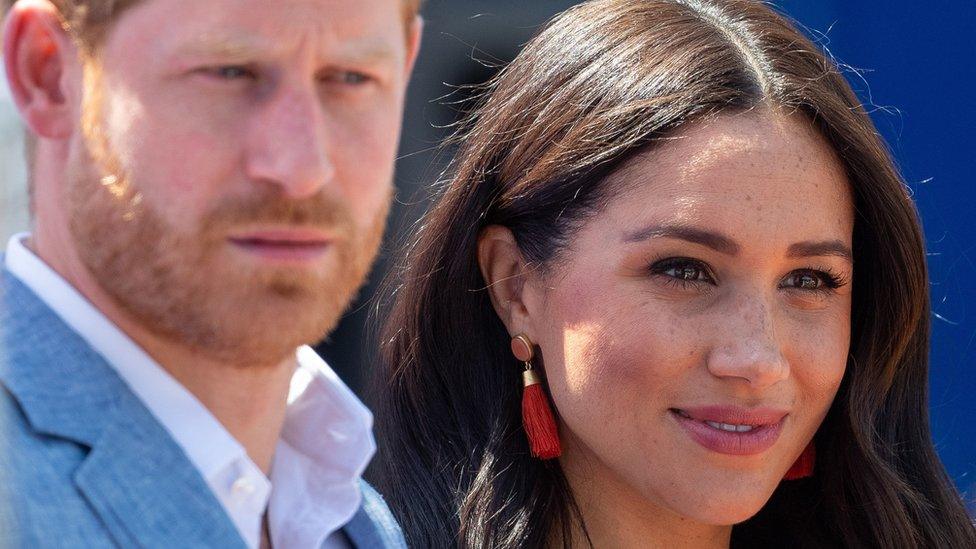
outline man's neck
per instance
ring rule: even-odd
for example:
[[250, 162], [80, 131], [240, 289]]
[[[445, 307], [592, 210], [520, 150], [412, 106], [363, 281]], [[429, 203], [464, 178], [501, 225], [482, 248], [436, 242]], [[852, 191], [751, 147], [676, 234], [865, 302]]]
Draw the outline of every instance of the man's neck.
[[298, 364], [293, 354], [276, 364], [240, 366], [206, 359], [194, 351], [151, 335], [135, 335], [136, 329], [130, 330], [119, 326], [158, 363], [202, 403], [246, 450], [250, 458], [265, 474], [269, 474], [274, 451], [284, 422], [290, 381]]
[[70, 284], [157, 363], [198, 399], [245, 449], [251, 459], [265, 474], [269, 474], [274, 452], [284, 421], [290, 382], [297, 365], [294, 353], [272, 364], [242, 366], [211, 360], [198, 351], [158, 335], [141, 324], [118, 305], [97, 283], [85, 268], [70, 242], [58, 235], [61, 231], [38, 227], [27, 245], [36, 255]]

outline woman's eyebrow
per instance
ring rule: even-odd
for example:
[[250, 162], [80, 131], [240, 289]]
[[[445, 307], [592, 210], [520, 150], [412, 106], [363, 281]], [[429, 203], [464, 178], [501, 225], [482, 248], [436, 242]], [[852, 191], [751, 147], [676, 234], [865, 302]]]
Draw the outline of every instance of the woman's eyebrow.
[[[737, 255], [741, 248], [733, 239], [719, 232], [680, 224], [650, 225], [636, 231], [625, 233], [622, 240], [626, 243], [632, 243], [644, 241], [655, 238], [674, 238], [701, 245], [727, 255]], [[794, 243], [789, 246], [786, 253], [787, 257], [793, 258], [835, 256], [853, 263], [853, 256], [850, 246], [838, 239], [819, 241], [803, 241]]]
[[834, 256], [853, 262], [853, 254], [851, 249], [847, 244], [840, 240], [828, 240], [824, 241], [807, 241], [795, 243], [789, 246], [787, 252], [787, 256], [793, 258], [803, 257]]
[[739, 253], [740, 247], [737, 243], [727, 236], [720, 233], [704, 229], [677, 224], [667, 224], [649, 226], [633, 232], [626, 233], [623, 238], [624, 243], [639, 242], [654, 238], [675, 238], [702, 245], [727, 255], [735, 255]]

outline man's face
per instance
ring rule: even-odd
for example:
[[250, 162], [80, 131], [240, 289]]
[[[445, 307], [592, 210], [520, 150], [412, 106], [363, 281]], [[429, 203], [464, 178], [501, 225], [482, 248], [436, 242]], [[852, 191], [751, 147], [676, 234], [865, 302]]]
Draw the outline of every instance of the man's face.
[[195, 348], [212, 358], [244, 364], [281, 360], [299, 344], [317, 341], [332, 328], [364, 278], [378, 249], [392, 192], [392, 173], [407, 77], [414, 52], [404, 26], [400, 0], [148, 0], [122, 13], [86, 70], [81, 122], [69, 156], [67, 193], [70, 227], [83, 261], [100, 285], [149, 330]]

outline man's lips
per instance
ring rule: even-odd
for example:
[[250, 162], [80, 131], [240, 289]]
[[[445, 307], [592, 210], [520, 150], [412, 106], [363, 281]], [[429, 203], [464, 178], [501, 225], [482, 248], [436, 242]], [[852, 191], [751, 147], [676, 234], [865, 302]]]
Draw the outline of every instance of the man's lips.
[[233, 233], [227, 240], [236, 247], [264, 259], [279, 261], [305, 261], [317, 258], [327, 251], [334, 239], [327, 232], [311, 229], [288, 229], [276, 228]]
[[669, 413], [693, 440], [709, 450], [727, 455], [749, 455], [761, 453], [769, 449], [779, 437], [784, 419], [788, 413], [783, 410], [771, 408], [745, 408], [733, 406], [702, 406], [704, 407], [672, 408]]

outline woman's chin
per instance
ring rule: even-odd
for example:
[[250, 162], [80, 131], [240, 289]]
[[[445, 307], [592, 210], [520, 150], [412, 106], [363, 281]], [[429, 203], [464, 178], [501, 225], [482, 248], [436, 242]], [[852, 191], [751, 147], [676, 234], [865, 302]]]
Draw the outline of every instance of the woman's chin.
[[744, 505], [740, 502], [730, 503], [723, 507], [710, 502], [702, 507], [694, 509], [690, 509], [687, 518], [699, 523], [715, 526], [732, 526], [746, 521], [756, 515], [760, 511], [762, 506], [748, 506]]
[[716, 526], [732, 526], [748, 520], [757, 514], [770, 498], [772, 492], [765, 492], [734, 490], [717, 490], [713, 488], [697, 489], [692, 487], [687, 498], [673, 498], [667, 504], [675, 513], [698, 523]]

